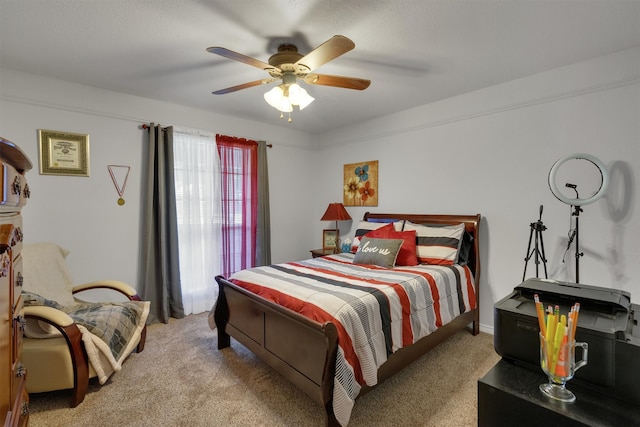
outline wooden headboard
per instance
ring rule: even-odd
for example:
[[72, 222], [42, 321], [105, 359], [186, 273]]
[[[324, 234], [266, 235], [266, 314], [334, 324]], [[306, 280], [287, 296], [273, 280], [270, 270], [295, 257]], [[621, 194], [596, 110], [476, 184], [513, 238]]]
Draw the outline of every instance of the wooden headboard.
[[379, 213], [366, 212], [363, 218], [365, 221], [380, 220], [408, 220], [414, 223], [419, 224], [456, 225], [464, 222], [466, 231], [470, 233], [473, 238], [473, 243], [469, 259], [469, 267], [474, 275], [476, 293], [476, 297], [479, 298], [479, 282], [481, 266], [480, 260], [479, 241], [479, 229], [481, 218], [481, 214], [463, 215], [431, 214], [409, 214], [387, 213]]

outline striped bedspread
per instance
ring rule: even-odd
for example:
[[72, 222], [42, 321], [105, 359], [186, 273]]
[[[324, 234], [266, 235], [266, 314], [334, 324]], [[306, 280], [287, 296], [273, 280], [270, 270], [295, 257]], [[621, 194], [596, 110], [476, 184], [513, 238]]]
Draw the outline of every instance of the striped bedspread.
[[427, 265], [386, 269], [370, 265], [357, 265], [352, 263], [354, 254], [337, 254], [308, 260], [248, 269], [234, 274], [230, 279], [233, 283], [318, 322], [332, 321], [338, 329], [338, 345], [333, 402], [336, 418], [344, 427], [348, 423], [355, 400], [364, 384], [371, 386], [377, 384], [377, 370], [390, 354], [417, 341], [463, 313], [475, 308], [475, 293], [472, 273], [468, 267]]

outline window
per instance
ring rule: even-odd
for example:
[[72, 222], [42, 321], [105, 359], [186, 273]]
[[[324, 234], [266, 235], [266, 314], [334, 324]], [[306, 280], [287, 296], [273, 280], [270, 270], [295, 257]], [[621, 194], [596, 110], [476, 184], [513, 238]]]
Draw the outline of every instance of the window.
[[257, 207], [258, 206], [257, 191], [257, 143], [254, 141], [221, 135], [216, 135], [216, 141], [220, 158], [222, 182], [222, 237], [223, 257], [222, 274], [226, 277], [237, 271], [255, 266], [256, 255]]
[[174, 179], [175, 183], [177, 219], [180, 260], [180, 272], [183, 302], [185, 314], [198, 313], [210, 310], [217, 297], [217, 286], [214, 276], [221, 274], [222, 256], [221, 178], [220, 165], [215, 142], [213, 135], [204, 135], [194, 132], [175, 129], [174, 134]]
[[182, 293], [185, 314], [208, 311], [213, 305], [217, 297], [216, 274], [228, 277], [236, 271], [254, 266], [256, 257], [257, 208], [257, 142], [248, 140], [219, 135], [215, 137], [193, 131], [174, 129], [174, 172]]

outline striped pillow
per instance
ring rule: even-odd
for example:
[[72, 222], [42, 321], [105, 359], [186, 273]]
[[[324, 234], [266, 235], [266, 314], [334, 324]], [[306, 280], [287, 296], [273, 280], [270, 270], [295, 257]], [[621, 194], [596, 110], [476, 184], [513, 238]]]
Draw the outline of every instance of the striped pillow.
[[[351, 253], [356, 253], [361, 239], [367, 232], [378, 229], [387, 225], [390, 222], [378, 222], [360, 221], [355, 232], [351, 248]], [[392, 222], [396, 231], [401, 231], [403, 227], [404, 220]]]
[[408, 231], [415, 230], [417, 242], [416, 249], [416, 254], [419, 262], [424, 264], [447, 265], [452, 265], [457, 261], [460, 248], [465, 227], [464, 223], [450, 226], [427, 225], [417, 224], [406, 221], [404, 227], [404, 231]]

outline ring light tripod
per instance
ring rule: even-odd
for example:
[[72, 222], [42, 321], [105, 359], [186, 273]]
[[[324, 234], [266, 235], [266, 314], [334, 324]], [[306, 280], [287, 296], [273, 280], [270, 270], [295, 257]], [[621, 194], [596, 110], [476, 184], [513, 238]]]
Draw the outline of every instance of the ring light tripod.
[[[567, 247], [567, 251], [575, 237], [576, 283], [580, 283], [579, 274], [579, 260], [585, 254], [579, 251], [579, 216], [582, 211], [581, 206], [592, 203], [599, 199], [605, 193], [608, 183], [608, 176], [607, 171], [603, 163], [598, 159], [592, 155], [581, 153], [577, 153], [559, 159], [551, 168], [548, 179], [550, 189], [556, 198], [565, 203], [570, 205], [573, 209], [572, 216], [575, 216], [575, 228], [570, 235]], [[598, 170], [600, 174], [601, 182], [599, 189], [590, 197], [583, 199], [579, 198], [576, 184], [566, 183], [565, 187], [574, 189], [577, 197], [574, 199], [567, 197], [559, 190], [556, 180], [557, 171], [564, 163], [573, 159], [582, 159], [591, 162]]]
[[[546, 226], [543, 225], [541, 218], [544, 206], [540, 205], [539, 214], [539, 220], [530, 224], [530, 233], [527, 251], [527, 255], [525, 258], [525, 264], [522, 281], [525, 282], [528, 261], [534, 256], [534, 261], [536, 265], [536, 277], [538, 277], [540, 260], [544, 266], [545, 278], [548, 278], [544, 245], [542, 237], [542, 231], [546, 230]], [[534, 233], [535, 233], [535, 245], [533, 250], [531, 250], [531, 244]]]

